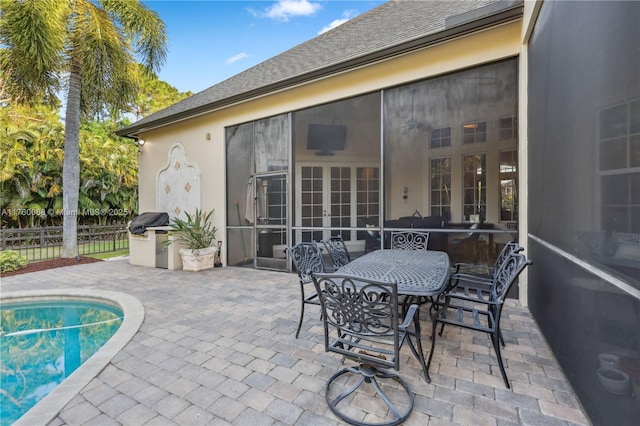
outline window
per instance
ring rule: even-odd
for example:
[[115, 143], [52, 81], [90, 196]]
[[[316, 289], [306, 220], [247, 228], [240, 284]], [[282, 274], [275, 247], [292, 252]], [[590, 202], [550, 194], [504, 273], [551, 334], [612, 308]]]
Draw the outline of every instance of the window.
[[640, 167], [640, 99], [626, 104], [620, 105], [601, 111], [600, 116], [600, 171], [625, 169], [635, 167]]
[[[347, 228], [351, 226], [351, 217], [352, 213], [351, 206], [351, 167], [331, 167], [330, 172], [330, 224], [331, 228], [338, 228], [342, 227]], [[345, 241], [351, 240], [350, 231], [340, 231], [339, 233]], [[337, 235], [335, 232], [331, 235]]]
[[486, 142], [486, 122], [476, 122], [474, 123], [469, 123], [463, 124], [463, 144], [470, 144]]
[[[384, 180], [384, 210], [380, 212], [386, 221], [410, 215], [417, 211], [424, 216], [448, 216], [449, 222], [458, 223], [483, 219], [496, 227], [511, 227], [513, 222], [501, 223], [499, 162], [501, 150], [518, 150], [518, 60], [512, 59], [480, 66], [384, 90], [383, 103], [383, 124]], [[480, 176], [475, 175], [475, 169], [466, 175], [471, 179], [467, 187], [463, 181], [465, 156], [477, 155], [481, 154]], [[501, 141], [499, 131], [502, 118], [514, 138]], [[403, 192], [406, 187], [408, 191], [407, 203], [403, 203]], [[466, 186], [468, 194], [465, 202], [463, 190]], [[482, 184], [478, 200], [478, 184]]]
[[431, 203], [431, 216], [442, 216], [450, 220], [451, 218], [451, 158], [436, 158], [430, 160], [431, 178], [430, 177], [431, 187], [431, 193], [430, 197]]
[[514, 150], [500, 151], [499, 177], [500, 181], [500, 220], [509, 222], [516, 221], [518, 216], [517, 205], [518, 207], [517, 192], [518, 187], [517, 162], [517, 151]]
[[464, 165], [463, 174], [463, 213], [465, 221], [475, 222], [484, 221], [486, 218], [486, 154], [465, 155], [463, 161]]
[[380, 179], [378, 167], [358, 167], [356, 170], [357, 177], [356, 186], [357, 190], [356, 199], [356, 203], [357, 217], [369, 218], [370, 223], [379, 223], [379, 213]]
[[431, 130], [431, 141], [430, 146], [431, 148], [450, 147], [451, 145], [451, 128], [449, 127], [442, 128]]
[[509, 140], [516, 139], [518, 135], [518, 122], [517, 117], [513, 116], [515, 117], [501, 118], [499, 121], [499, 140]]
[[[304, 227], [322, 227], [324, 214], [323, 211], [323, 191], [324, 169], [321, 167], [303, 167], [301, 175], [301, 225]], [[323, 238], [321, 233], [313, 237], [320, 240]]]
[[599, 161], [602, 208], [602, 228], [609, 231], [630, 232], [640, 232], [640, 172], [640, 100], [635, 100], [630, 102], [605, 109], [600, 112], [599, 151]]

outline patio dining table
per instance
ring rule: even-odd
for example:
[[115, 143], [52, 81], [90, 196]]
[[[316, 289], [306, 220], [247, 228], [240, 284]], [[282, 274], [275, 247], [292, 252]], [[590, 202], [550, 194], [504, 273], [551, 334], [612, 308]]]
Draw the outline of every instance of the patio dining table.
[[436, 296], [442, 292], [449, 278], [450, 266], [449, 256], [446, 252], [438, 251], [412, 250], [385, 249], [370, 252], [358, 257], [336, 271], [335, 273], [385, 281], [392, 281], [397, 283], [399, 295], [422, 297], [429, 297]]

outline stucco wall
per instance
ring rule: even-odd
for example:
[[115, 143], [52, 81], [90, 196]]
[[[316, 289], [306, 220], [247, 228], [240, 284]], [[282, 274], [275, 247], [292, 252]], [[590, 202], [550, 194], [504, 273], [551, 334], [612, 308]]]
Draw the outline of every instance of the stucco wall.
[[198, 166], [201, 172], [201, 208], [205, 210], [215, 209], [215, 225], [222, 230], [226, 222], [225, 213], [225, 127], [360, 94], [378, 90], [477, 65], [519, 55], [521, 48], [521, 22], [517, 21], [443, 43], [416, 52], [294, 88], [220, 110], [192, 119], [144, 133], [139, 136], [146, 141], [139, 158], [140, 212], [156, 210], [156, 181], [158, 171], [167, 166], [168, 152], [173, 143], [181, 143], [185, 148], [187, 160]]

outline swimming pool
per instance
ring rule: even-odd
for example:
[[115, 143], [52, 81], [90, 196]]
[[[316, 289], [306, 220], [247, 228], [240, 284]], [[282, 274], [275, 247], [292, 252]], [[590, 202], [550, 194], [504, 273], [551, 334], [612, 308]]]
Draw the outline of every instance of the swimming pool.
[[23, 292], [15, 297], [7, 297], [3, 293], [1, 309], [0, 360], [2, 387], [0, 394], [2, 426], [12, 424], [18, 419], [18, 423], [30, 424], [34, 419], [38, 419], [37, 423], [47, 424], [43, 415], [52, 420], [73, 396], [104, 368], [110, 360], [133, 336], [141, 324], [144, 317], [144, 308], [135, 298], [119, 293], [95, 290], [85, 291], [70, 290], [62, 294], [58, 291], [39, 292], [38, 296], [30, 292]]
[[0, 406], [2, 410], [1, 425], [6, 426], [14, 422], [58, 385], [101, 347], [117, 330], [122, 322], [122, 311], [114, 306], [81, 301], [63, 300], [59, 301], [42, 301], [3, 305], [0, 310], [0, 376], [2, 383], [2, 392], [0, 392]]

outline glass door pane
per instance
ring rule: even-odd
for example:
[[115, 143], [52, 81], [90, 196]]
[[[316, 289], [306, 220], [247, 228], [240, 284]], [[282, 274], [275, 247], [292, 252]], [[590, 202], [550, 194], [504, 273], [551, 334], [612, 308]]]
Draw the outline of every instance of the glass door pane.
[[297, 168], [296, 201], [296, 241], [320, 241], [332, 235], [341, 235], [350, 250], [355, 252], [364, 250], [364, 231], [357, 232], [354, 228], [363, 227], [365, 223], [378, 226], [379, 222], [380, 184], [379, 167], [341, 165], [302, 165]]
[[468, 155], [464, 156], [464, 161], [463, 179], [464, 185], [463, 189], [464, 199], [463, 209], [465, 222], [483, 222], [486, 218], [486, 154], [477, 154], [475, 155]]
[[[321, 166], [301, 166], [300, 171], [301, 178], [300, 185], [300, 222], [299, 226], [306, 228], [323, 228], [326, 211], [324, 203], [324, 195], [323, 191], [324, 185], [324, 168]], [[296, 242], [305, 241], [321, 241], [323, 238], [323, 230], [316, 230], [314, 231], [302, 231], [301, 235], [297, 235]]]
[[517, 151], [514, 150], [500, 151], [500, 162], [499, 166], [500, 180], [500, 221], [513, 222], [517, 221], [518, 215], [517, 207], [518, 203], [517, 192], [518, 186], [517, 177], [518, 179], [517, 160]]
[[256, 268], [279, 270], [285, 271], [287, 267], [285, 248], [288, 241], [287, 234], [287, 173], [271, 173], [256, 176], [254, 188], [255, 192], [256, 232]]
[[350, 230], [333, 230], [339, 228], [350, 228], [352, 220], [351, 195], [352, 187], [351, 167], [331, 167], [330, 172], [330, 204], [329, 209], [330, 213], [329, 218], [331, 230], [330, 235], [341, 235], [344, 241], [351, 241], [351, 234]]

